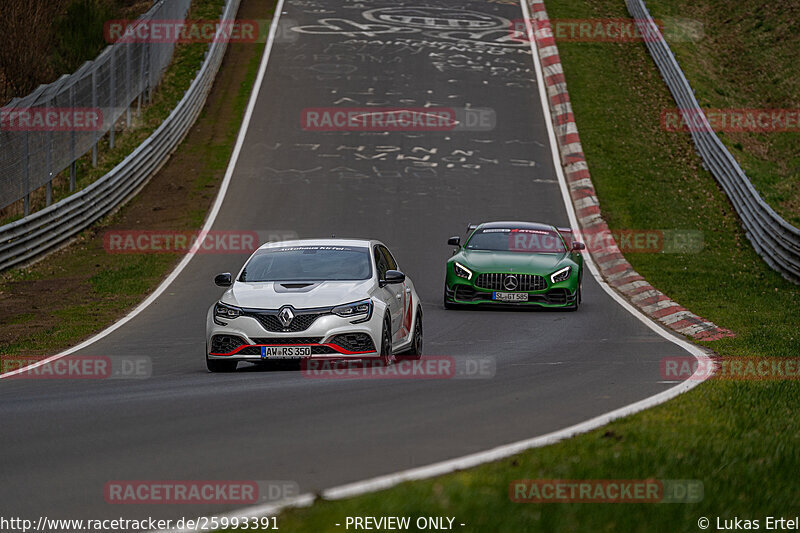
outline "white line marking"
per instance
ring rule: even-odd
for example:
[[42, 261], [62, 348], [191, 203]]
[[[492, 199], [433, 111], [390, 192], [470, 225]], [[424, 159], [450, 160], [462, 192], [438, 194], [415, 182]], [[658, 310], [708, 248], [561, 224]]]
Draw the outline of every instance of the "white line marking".
[[[264, 79], [269, 57], [277, 30], [277, 25], [284, 0], [279, 0], [275, 18], [272, 23], [262, 59], [257, 76], [248, 104], [226, 172], [213, 206], [207, 217], [201, 232], [208, 232], [212, 227], [221, 207], [231, 181], [232, 177], [256, 103], [258, 94]], [[80, 344], [47, 358], [22, 368], [9, 372], [0, 375], [0, 379], [7, 378], [19, 373], [29, 370], [69, 355], [89, 346], [112, 333], [136, 317], [164, 293], [171, 284], [180, 274], [196, 254], [197, 246], [186, 254], [175, 268], [163, 282], [143, 301], [127, 315], [115, 323]]]
[[[699, 385], [712, 374], [701, 370], [704, 364], [715, 365], [699, 347], [663, 328], [630, 304], [611, 288], [602, 278], [590, 254], [585, 254], [585, 261], [598, 284], [622, 307], [663, 338], [679, 346], [694, 356], [700, 364], [692, 377], [667, 390], [634, 403], [566, 428], [541, 436], [501, 446], [485, 451], [429, 465], [323, 490], [318, 494], [322, 499], [331, 500], [348, 498], [393, 487], [403, 482], [430, 478], [505, 458], [533, 448], [545, 446], [598, 428], [616, 419], [630, 415], [665, 402]], [[572, 227], [579, 227], [559, 158], [550, 109], [540, 61], [534, 42], [530, 13], [525, 0], [520, 1], [526, 23], [537, 75], [537, 80], [555, 167], [563, 199]], [[274, 516], [282, 510], [293, 507], [307, 507], [313, 504], [316, 495], [308, 493], [284, 501], [248, 507], [223, 515], [230, 518], [237, 516]], [[193, 530], [174, 530], [188, 533]]]
[[[560, 161], [558, 146], [554, 131], [549, 101], [544, 83], [541, 62], [535, 46], [535, 40], [529, 10], [525, 0], [521, 0], [521, 6], [529, 35], [529, 39], [537, 77], [537, 82], [540, 88], [539, 94], [541, 103], [545, 116], [545, 121], [551, 148], [551, 152], [563, 199], [572, 228], [579, 228], [576, 213], [570, 197], [569, 190]], [[667, 340], [676, 344], [696, 357], [701, 362], [711, 362], [703, 351], [695, 345], [663, 328], [630, 304], [608, 285], [601, 275], [591, 255], [587, 253], [584, 257], [585, 261], [598, 284], [621, 306], [654, 331]], [[695, 385], [700, 383], [702, 381], [696, 381]], [[676, 387], [669, 390], [675, 390], [680, 387]], [[684, 391], [678, 391], [674, 396]]]
[[[406, 481], [426, 479], [508, 457], [532, 448], [545, 446], [600, 427], [614, 420], [657, 405], [693, 388], [705, 380], [710, 373], [703, 372], [704, 376], [682, 382], [677, 386], [640, 401], [558, 431], [541, 436], [501, 446], [485, 451], [421, 467], [327, 489], [319, 494], [324, 499], [332, 500], [346, 498], [389, 488]], [[226, 194], [263, 81], [284, 1], [279, 0], [262, 61], [249, 103], [226, 174], [215, 202], [202, 230], [207, 231], [211, 228]], [[577, 220], [560, 163], [550, 112], [540, 61], [534, 43], [529, 11], [525, 0], [521, 4], [528, 31], [537, 77], [554, 164], [565, 204], [572, 227], [578, 228]], [[659, 335], [683, 348], [697, 358], [700, 363], [697, 373], [704, 363], [714, 365], [699, 348], [663, 329], [633, 307], [605, 283], [588, 253], [584, 259], [598, 284], [621, 306]], [[165, 291], [196, 254], [190, 251], [172, 272], [150, 296], [121, 320], [77, 346], [34, 364], [33, 368], [73, 353], [105, 337], [138, 315]], [[221, 516], [273, 516], [285, 508], [310, 506], [315, 500], [314, 494], [304, 494], [289, 500], [244, 508]], [[8, 377], [22, 371], [17, 370], [0, 376]]]

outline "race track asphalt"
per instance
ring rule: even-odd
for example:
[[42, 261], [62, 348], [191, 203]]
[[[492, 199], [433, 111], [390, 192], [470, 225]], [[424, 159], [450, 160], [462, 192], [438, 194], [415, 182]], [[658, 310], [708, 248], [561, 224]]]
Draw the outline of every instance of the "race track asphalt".
[[[246, 255], [198, 254], [164, 294], [128, 324], [84, 350], [83, 355], [150, 356], [154, 369], [150, 379], [112, 380], [0, 380], [0, 470], [3, 478], [0, 516], [75, 518], [140, 517], [176, 518], [229, 511], [231, 505], [110, 505], [104, 499], [104, 485], [113, 480], [290, 480], [306, 492], [420, 466], [560, 429], [665, 390], [658, 368], [662, 357], [686, 354], [625, 311], [586, 273], [580, 312], [475, 310], [445, 311], [441, 303], [448, 236], [464, 233], [467, 223], [503, 218], [569, 224], [554, 169], [529, 46], [507, 40], [510, 21], [522, 18], [521, 7], [499, 2], [432, 0], [427, 2], [290, 0], [285, 5], [266, 74], [232, 179], [214, 230], [255, 230], [267, 236], [380, 238], [392, 249], [405, 273], [413, 279], [424, 304], [426, 355], [494, 357], [496, 375], [482, 379], [393, 380], [310, 379], [295, 369], [244, 369], [232, 374], [208, 374], [203, 360], [205, 311], [223, 291], [211, 281], [217, 272], [238, 270]], [[305, 108], [417, 107], [492, 110], [494, 128], [407, 132], [305, 132], [300, 121]]]

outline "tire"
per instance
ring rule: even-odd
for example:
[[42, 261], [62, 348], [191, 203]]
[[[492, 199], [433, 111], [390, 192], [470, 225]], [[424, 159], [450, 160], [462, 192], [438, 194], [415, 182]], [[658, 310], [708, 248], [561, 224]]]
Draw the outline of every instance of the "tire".
[[447, 289], [445, 285], [445, 287], [443, 297], [443, 304], [445, 309], [456, 309], [457, 305], [451, 302], [448, 302], [447, 297]]
[[238, 362], [235, 360], [225, 360], [211, 359], [206, 356], [206, 362], [208, 371], [214, 373], [226, 373], [233, 372], [236, 370]]
[[577, 289], [577, 291], [576, 300], [574, 305], [567, 308], [570, 311], [574, 312], [578, 310], [582, 299], [581, 283], [579, 282]]
[[422, 311], [420, 307], [418, 307], [416, 320], [415, 322], [411, 348], [403, 353], [403, 358], [416, 360], [420, 358], [422, 354], [423, 340], [423, 334]]
[[392, 330], [391, 325], [391, 320], [389, 316], [385, 316], [381, 336], [381, 343], [379, 355], [380, 363], [384, 366], [389, 366], [395, 362], [396, 358], [393, 352]]

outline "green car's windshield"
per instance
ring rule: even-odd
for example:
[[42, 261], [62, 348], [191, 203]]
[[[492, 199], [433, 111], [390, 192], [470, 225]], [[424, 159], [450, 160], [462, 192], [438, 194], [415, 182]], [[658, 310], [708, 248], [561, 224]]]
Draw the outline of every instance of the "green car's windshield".
[[543, 229], [492, 228], [478, 229], [471, 237], [464, 248], [471, 250], [478, 250], [531, 253], [562, 253], [567, 250], [561, 237], [556, 231]]

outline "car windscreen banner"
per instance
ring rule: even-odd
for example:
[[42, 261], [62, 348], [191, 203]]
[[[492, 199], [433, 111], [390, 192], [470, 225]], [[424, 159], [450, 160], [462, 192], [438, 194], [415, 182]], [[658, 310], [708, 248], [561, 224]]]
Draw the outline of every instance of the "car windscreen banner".
[[566, 249], [563, 241], [560, 235], [554, 231], [543, 229], [513, 228], [487, 228], [478, 231], [472, 236], [468, 244], [467, 249], [479, 249], [501, 251], [536, 253], [563, 253]]

